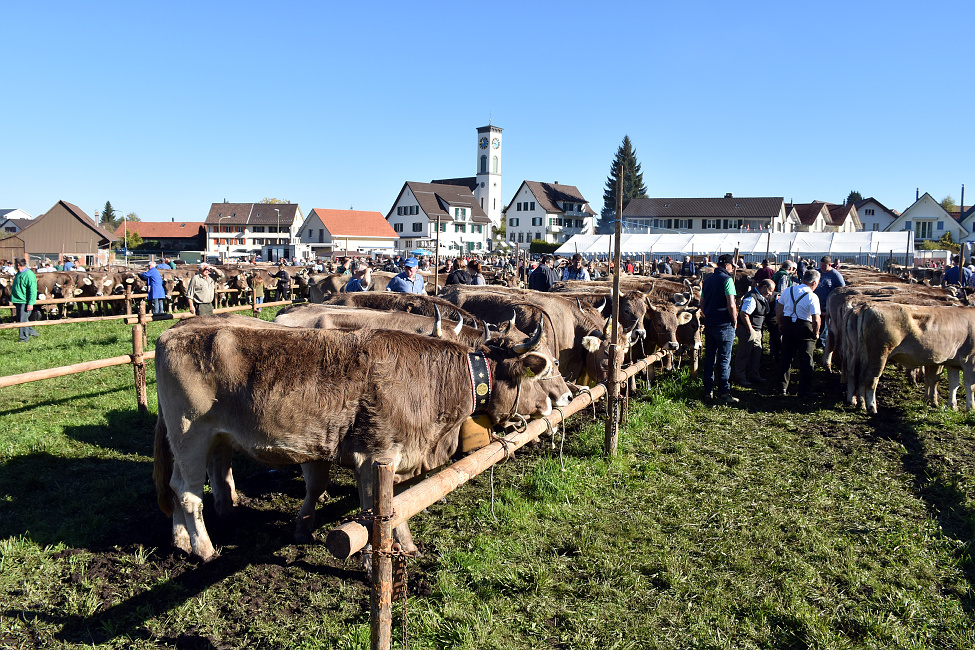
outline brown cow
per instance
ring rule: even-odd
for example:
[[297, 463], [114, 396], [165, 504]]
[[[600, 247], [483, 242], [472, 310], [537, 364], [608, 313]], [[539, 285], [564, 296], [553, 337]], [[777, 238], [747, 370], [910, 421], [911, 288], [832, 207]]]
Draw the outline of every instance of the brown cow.
[[[570, 393], [549, 355], [531, 349], [539, 345], [539, 336], [522, 346], [511, 346], [499, 339], [474, 351], [458, 343], [400, 332], [373, 330], [352, 333], [288, 327], [219, 317], [199, 317], [174, 326], [159, 337], [155, 357], [159, 415], [156, 428], [154, 476], [160, 508], [173, 517], [173, 544], [207, 561], [215, 555], [202, 515], [203, 490], [208, 470], [218, 512], [230, 510], [236, 498], [229, 462], [231, 445], [264, 463], [275, 465], [302, 463], [306, 478], [306, 497], [298, 520], [310, 518], [326, 481], [316, 479], [334, 461], [356, 469], [362, 508], [371, 506], [373, 487], [367, 470], [376, 459], [389, 458], [398, 477], [407, 477], [443, 464], [457, 449], [461, 425], [474, 410], [478, 394], [471, 377], [480, 363], [486, 363], [490, 387], [484, 411], [495, 426], [521, 414], [549, 413], [554, 403], [566, 403]], [[395, 530], [406, 551], [415, 550], [406, 521]]]

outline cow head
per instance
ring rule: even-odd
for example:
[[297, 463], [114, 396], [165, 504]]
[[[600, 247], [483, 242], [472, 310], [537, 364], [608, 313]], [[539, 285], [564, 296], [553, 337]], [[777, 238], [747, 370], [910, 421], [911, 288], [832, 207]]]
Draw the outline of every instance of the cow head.
[[502, 338], [493, 339], [481, 349], [493, 364], [493, 393], [487, 407], [487, 414], [494, 425], [501, 425], [513, 419], [516, 413], [523, 415], [548, 415], [554, 406], [565, 406], [571, 399], [571, 394], [568, 386], [558, 372], [555, 359], [541, 346], [543, 335], [541, 326], [526, 340], [517, 344]]
[[676, 351], [679, 347], [676, 337], [676, 332], [679, 325], [678, 309], [677, 305], [667, 304], [656, 305], [648, 302], [648, 308], [645, 318], [646, 329], [649, 339], [662, 349]]

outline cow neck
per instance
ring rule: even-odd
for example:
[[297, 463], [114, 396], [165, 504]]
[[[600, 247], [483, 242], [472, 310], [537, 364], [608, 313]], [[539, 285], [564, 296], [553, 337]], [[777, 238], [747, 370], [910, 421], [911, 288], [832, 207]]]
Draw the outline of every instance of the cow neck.
[[473, 407], [472, 414], [476, 414], [485, 411], [493, 391], [493, 379], [490, 367], [484, 354], [480, 351], [467, 353], [467, 357], [471, 386]]

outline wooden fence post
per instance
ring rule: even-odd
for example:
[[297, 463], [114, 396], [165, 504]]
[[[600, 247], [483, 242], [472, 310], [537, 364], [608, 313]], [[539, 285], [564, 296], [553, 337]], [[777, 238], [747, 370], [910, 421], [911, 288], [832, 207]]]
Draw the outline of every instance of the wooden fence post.
[[132, 302], [131, 304], [132, 289], [131, 284], [126, 284], [125, 291], [125, 315], [132, 315]]
[[139, 412], [144, 415], [148, 413], [147, 389], [146, 380], [146, 368], [144, 355], [145, 327], [144, 323], [145, 317], [145, 301], [139, 307], [139, 320], [133, 326], [132, 336], [133, 340], [133, 348], [132, 359], [137, 400]]
[[373, 464], [373, 515], [371, 540], [372, 546], [372, 565], [373, 581], [371, 593], [371, 650], [389, 650], [391, 646], [392, 616], [392, 559], [390, 553], [392, 549], [392, 531], [393, 469], [389, 459], [383, 458]]

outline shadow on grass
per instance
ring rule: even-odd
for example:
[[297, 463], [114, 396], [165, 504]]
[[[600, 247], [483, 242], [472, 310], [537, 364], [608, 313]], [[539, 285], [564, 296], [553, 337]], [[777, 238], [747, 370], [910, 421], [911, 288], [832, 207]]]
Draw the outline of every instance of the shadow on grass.
[[[38, 400], [7, 410], [0, 410], [0, 416], [13, 415], [28, 412], [35, 408], [49, 406], [58, 406], [75, 403], [79, 400], [97, 398], [112, 394], [119, 393], [130, 399], [133, 407], [136, 403], [135, 392], [133, 386], [123, 388], [113, 388], [95, 392], [81, 393], [76, 393], [63, 397], [54, 397], [42, 401]], [[149, 392], [154, 393], [155, 381], [150, 379], [147, 383]], [[151, 416], [154, 424], [156, 416]]]
[[962, 543], [956, 554], [969, 587], [966, 595], [961, 597], [961, 602], [967, 613], [975, 612], [975, 598], [971, 594], [975, 593], [975, 559], [971, 556], [975, 546], [975, 510], [966, 505], [966, 494], [955, 484], [947, 480], [941, 471], [930, 463], [923, 436], [918, 432], [921, 424], [916, 416], [909, 411], [905, 402], [886, 399], [878, 401], [878, 414], [869, 418], [876, 438], [895, 440], [901, 443], [907, 451], [902, 460], [905, 471], [912, 476], [915, 490], [936, 518], [945, 535]]

